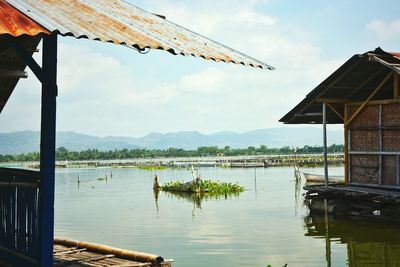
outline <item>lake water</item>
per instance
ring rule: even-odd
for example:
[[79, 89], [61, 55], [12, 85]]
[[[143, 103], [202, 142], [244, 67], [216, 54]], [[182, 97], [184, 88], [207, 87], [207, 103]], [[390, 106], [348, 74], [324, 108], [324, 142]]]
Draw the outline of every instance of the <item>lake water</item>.
[[[222, 181], [237, 182], [244, 186], [247, 190], [238, 196], [216, 199], [207, 199], [195, 204], [191, 198], [175, 196], [161, 191], [156, 201], [152, 188], [153, 177], [157, 173], [160, 183], [179, 179], [187, 181], [191, 180], [191, 172], [187, 169], [150, 171], [135, 169], [59, 169], [56, 174], [56, 199], [55, 230], [56, 236], [104, 244], [126, 249], [143, 251], [160, 255], [167, 259], [174, 259], [173, 267], [208, 266], [228, 267], [235, 266], [282, 266], [286, 263], [291, 266], [400, 266], [400, 228], [396, 226], [330, 219], [329, 239], [326, 235], [324, 217], [308, 217], [308, 210], [303, 204], [303, 187], [294, 181], [293, 168], [281, 168], [260, 169], [199, 168], [202, 179], [217, 179]], [[323, 173], [322, 168], [303, 170], [309, 172]], [[342, 168], [331, 168], [331, 173], [342, 173]], [[96, 180], [100, 177], [105, 177], [107, 172], [108, 182]], [[78, 186], [77, 179], [78, 175], [81, 182]]]

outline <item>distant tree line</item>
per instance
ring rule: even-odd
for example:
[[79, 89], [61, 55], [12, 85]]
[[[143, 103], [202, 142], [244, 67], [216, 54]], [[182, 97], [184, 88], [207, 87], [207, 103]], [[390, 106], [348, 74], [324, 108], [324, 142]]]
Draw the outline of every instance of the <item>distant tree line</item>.
[[[141, 158], [172, 157], [191, 157], [214, 156], [230, 156], [253, 155], [289, 154], [298, 153], [296, 154], [323, 153], [323, 146], [305, 146], [301, 148], [295, 148], [287, 146], [280, 148], [269, 148], [263, 144], [258, 147], [250, 146], [247, 148], [231, 148], [229, 145], [222, 148], [215, 146], [203, 147], [199, 147], [195, 150], [186, 150], [178, 148], [158, 149], [126, 149], [105, 151], [101, 151], [97, 149], [89, 149], [78, 152], [69, 150], [64, 147], [60, 147], [56, 149], [56, 160], [101, 160], [118, 159]], [[40, 160], [40, 152], [29, 153], [14, 155], [0, 155], [0, 162], [11, 162], [36, 161]], [[328, 147], [328, 153], [343, 152], [344, 148], [343, 145], [337, 145], [335, 144]]]

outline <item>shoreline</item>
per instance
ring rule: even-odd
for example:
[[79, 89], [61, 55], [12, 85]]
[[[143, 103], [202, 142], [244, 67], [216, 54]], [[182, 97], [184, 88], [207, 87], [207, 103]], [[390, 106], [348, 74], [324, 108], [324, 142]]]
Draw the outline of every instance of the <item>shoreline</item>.
[[[131, 168], [135, 168], [147, 170], [157, 170], [171, 168], [186, 168], [191, 166], [200, 167], [244, 168], [265, 168], [272, 167], [293, 166], [295, 163], [301, 167], [316, 167], [323, 166], [323, 154], [299, 154], [297, 155], [267, 155], [245, 156], [228, 156], [206, 157], [169, 158], [142, 158], [130, 159], [108, 160], [87, 160], [65, 161], [56, 161], [56, 168]], [[1, 167], [11, 167], [35, 169], [39, 169], [41, 163], [37, 162], [12, 162], [8, 163], [0, 163]], [[344, 161], [344, 155], [341, 153], [328, 154], [328, 163], [331, 165], [342, 165]]]

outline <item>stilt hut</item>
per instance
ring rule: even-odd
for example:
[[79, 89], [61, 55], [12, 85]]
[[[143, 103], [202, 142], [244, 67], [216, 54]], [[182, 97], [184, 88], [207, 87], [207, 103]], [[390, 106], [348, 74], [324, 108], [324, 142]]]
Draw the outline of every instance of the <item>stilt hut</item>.
[[344, 124], [344, 156], [345, 160], [344, 173], [346, 187], [340, 187], [328, 186], [328, 171], [327, 165], [325, 161], [325, 183], [323, 187], [308, 188], [310, 193], [333, 198], [354, 196], [353, 200], [365, 198], [366, 201], [383, 202], [381, 201], [397, 202], [400, 196], [400, 88], [399, 84], [400, 64], [400, 53], [387, 52], [379, 48], [372, 51], [354, 55], [313, 90], [297, 105], [288, 113], [279, 120], [286, 124], [323, 124], [325, 156], [326, 159], [326, 124]]
[[[24, 69], [28, 66], [42, 85], [41, 133], [40, 144], [40, 171], [32, 171], [0, 168], [0, 265], [13, 266], [52, 266], [54, 245], [54, 194], [56, 119], [57, 77], [57, 36], [70, 36], [78, 39], [84, 38], [126, 46], [142, 53], [152, 49], [164, 50], [174, 55], [200, 57], [204, 59], [245, 65], [263, 69], [273, 69], [271, 66], [245, 55], [171, 22], [163, 16], [153, 14], [120, 0], [84, 0], [62, 1], [30, 0], [0, 0], [0, 112], [2, 111], [19, 80], [28, 76]], [[93, 261], [103, 260], [109, 256], [93, 255], [92, 250], [92, 258], [88, 261], [89, 254], [81, 253], [86, 266], [108, 266], [103, 262], [96, 265]], [[42, 42], [42, 65], [38, 64], [32, 56], [36, 52], [40, 42]], [[87, 248], [80, 248], [76, 245], [74, 253], [90, 248], [96, 252], [101, 250], [90, 244]], [[150, 263], [128, 264], [123, 266], [154, 266]], [[65, 255], [73, 252], [60, 251], [58, 247], [55, 255]], [[74, 259], [71, 263], [79, 267], [79, 260]], [[64, 259], [62, 267], [67, 264]], [[112, 248], [107, 251], [118, 251]]]

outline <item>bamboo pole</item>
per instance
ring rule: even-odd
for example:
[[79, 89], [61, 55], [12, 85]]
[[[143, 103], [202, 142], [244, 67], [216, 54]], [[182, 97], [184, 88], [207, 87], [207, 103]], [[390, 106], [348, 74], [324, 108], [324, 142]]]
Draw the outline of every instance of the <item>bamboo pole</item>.
[[322, 108], [323, 106], [323, 138], [324, 156], [324, 168], [325, 184], [326, 189], [328, 186], [328, 169], [327, 150], [327, 133], [326, 126], [327, 122], [326, 117], [326, 102], [324, 102]]
[[74, 240], [58, 238], [54, 238], [54, 244], [67, 246], [79, 248], [84, 248], [90, 251], [102, 254], [112, 254], [120, 258], [142, 262], [150, 262], [158, 264], [164, 262], [163, 258], [159, 256], [147, 253], [120, 249], [104, 245], [93, 243], [86, 242], [82, 242]]

